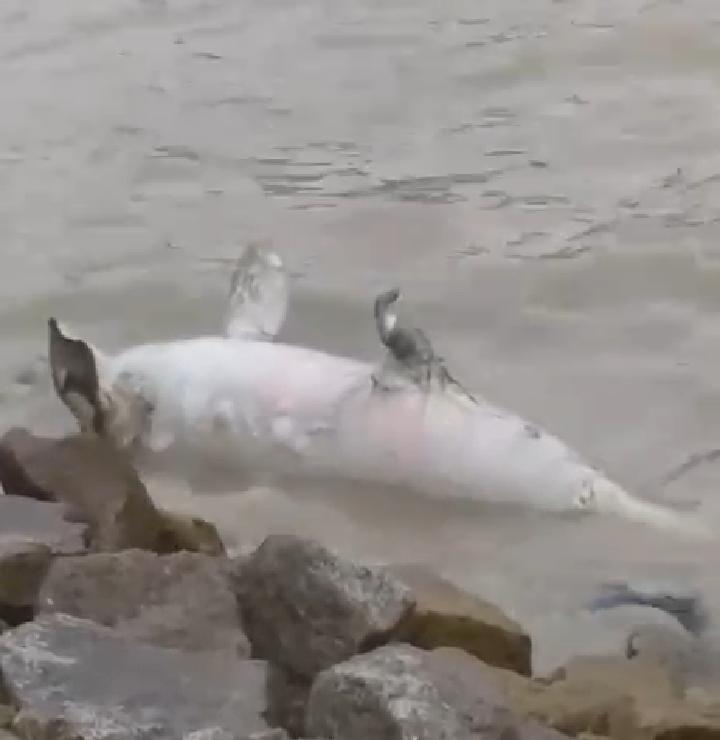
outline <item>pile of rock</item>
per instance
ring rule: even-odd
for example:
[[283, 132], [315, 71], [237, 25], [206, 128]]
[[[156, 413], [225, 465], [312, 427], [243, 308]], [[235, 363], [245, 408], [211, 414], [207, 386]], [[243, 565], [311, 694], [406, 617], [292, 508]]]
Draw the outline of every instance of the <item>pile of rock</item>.
[[410, 566], [379, 568], [350, 563], [315, 542], [286, 535], [270, 536], [249, 556], [229, 558], [213, 525], [157, 510], [129, 462], [94, 438], [78, 435], [59, 440], [40, 439], [15, 429], [0, 442], [0, 480], [6, 495], [0, 497], [0, 619], [6, 624], [0, 639], [0, 740], [231, 740], [300, 737], [336, 740], [556, 740], [566, 737], [604, 737], [622, 740], [697, 740], [720, 737], [720, 716], [708, 698], [689, 697], [660, 662], [608, 658], [578, 659], [551, 677], [532, 678], [530, 639], [523, 629], [495, 607], [460, 590], [426, 569]]

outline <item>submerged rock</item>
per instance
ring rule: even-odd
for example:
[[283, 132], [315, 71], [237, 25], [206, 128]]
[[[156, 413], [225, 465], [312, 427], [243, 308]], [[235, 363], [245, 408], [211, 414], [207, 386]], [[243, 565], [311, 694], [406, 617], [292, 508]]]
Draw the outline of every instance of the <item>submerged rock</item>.
[[226, 552], [224, 544], [215, 526], [208, 522], [196, 516], [159, 509], [159, 514], [162, 522], [157, 551], [163, 553], [186, 551], [202, 553], [208, 555], [222, 555]]
[[242, 630], [237, 602], [226, 573], [226, 560], [188, 552], [161, 556], [140, 550], [129, 550], [119, 553], [102, 553], [59, 559], [51, 566], [39, 595], [37, 608], [42, 612], [59, 612], [94, 621], [117, 630], [128, 636], [161, 646], [198, 650], [223, 649], [242, 656], [249, 656], [249, 644]]
[[354, 564], [344, 560], [313, 541], [291, 536], [272, 535], [251, 556], [242, 560], [235, 579], [245, 629], [256, 656], [269, 660], [301, 677], [310, 678], [320, 671], [361, 651], [383, 643], [392, 635], [397, 626], [413, 607], [414, 601], [408, 588], [382, 570]]
[[[131, 548], [168, 552], [193, 548], [192, 527], [180, 523], [180, 518], [161, 514], [154, 505], [145, 487], [127, 457], [95, 435], [77, 434], [58, 439], [37, 437], [23, 428], [13, 428], [0, 439], [0, 476], [6, 493], [24, 496], [42, 495], [64, 505], [68, 519], [88, 524], [90, 548], [95, 551], [114, 551]], [[9, 459], [15, 460], [21, 472], [6, 463]], [[200, 540], [205, 548], [209, 536], [206, 531]]]
[[265, 664], [259, 661], [243, 661], [221, 655], [186, 652], [134, 642], [104, 627], [66, 615], [45, 615], [0, 637], [0, 670], [5, 683], [20, 711], [13, 721], [13, 729], [22, 736], [40, 740], [55, 740], [66, 737], [76, 740], [198, 740], [216, 737], [246, 738], [269, 728], [261, 716], [264, 710]]
[[422, 648], [455, 647], [462, 649], [490, 665], [513, 670], [524, 675], [531, 675], [531, 639], [520, 625], [505, 615], [498, 607], [478, 597], [471, 595], [424, 567], [412, 565], [390, 566], [390, 572], [410, 588], [417, 603], [415, 609], [406, 616], [396, 635], [397, 639]]
[[483, 664], [462, 651], [450, 648], [429, 652], [403, 644], [382, 647], [329, 668], [318, 675], [312, 687], [307, 707], [306, 732], [333, 740], [407, 740], [506, 740], [559, 740], [565, 736], [532, 722], [520, 719], [512, 712]]

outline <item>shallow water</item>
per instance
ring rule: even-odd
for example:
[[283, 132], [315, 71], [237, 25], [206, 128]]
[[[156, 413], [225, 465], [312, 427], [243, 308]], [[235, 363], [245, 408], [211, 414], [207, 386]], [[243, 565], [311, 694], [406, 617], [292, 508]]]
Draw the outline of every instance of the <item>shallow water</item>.
[[[720, 206], [720, 6], [708, 0], [551, 1], [339, 0], [111, 0], [95, 5], [79, 0], [5, 0], [1, 7], [0, 238], [3, 259], [0, 324], [5, 347], [0, 360], [3, 419], [52, 433], [72, 426], [52, 394], [43, 361], [46, 317], [56, 313], [108, 349], [143, 340], [217, 330], [232, 257], [249, 239], [270, 241], [293, 271], [293, 307], [284, 338], [366, 358], [378, 357], [368, 303], [379, 289], [398, 283], [405, 289], [405, 310], [426, 328], [458, 376], [489, 398], [547, 427], [633, 490], [686, 504], [697, 502], [720, 530], [720, 462], [709, 463], [663, 487], [658, 481], [692, 455], [720, 447]], [[720, 544], [691, 545], [614, 519], [572, 520], [446, 506], [351, 488], [329, 492], [254, 491], [233, 497], [191, 497], [172, 482], [155, 480], [151, 490], [158, 499], [214, 518], [234, 547], [250, 547], [269, 532], [299, 531], [367, 560], [422, 560], [504, 607], [532, 630], [541, 671], [581, 650], [616, 649], [637, 611], [590, 617], [582, 608], [605, 578], [664, 578], [701, 589], [720, 617], [720, 583], [715, 573]]]

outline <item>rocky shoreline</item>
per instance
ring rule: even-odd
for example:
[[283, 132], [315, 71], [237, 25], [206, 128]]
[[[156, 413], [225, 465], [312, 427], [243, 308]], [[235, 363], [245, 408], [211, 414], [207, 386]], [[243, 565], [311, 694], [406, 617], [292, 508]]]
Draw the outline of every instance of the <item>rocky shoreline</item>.
[[23, 429], [12, 429], [0, 441], [0, 630], [0, 740], [270, 740], [293, 737], [339, 740], [554, 740], [569, 737], [626, 740], [706, 740], [720, 737], [720, 689], [687, 683], [667, 657], [679, 648], [636, 650], [625, 655], [580, 656], [549, 676], [533, 675], [531, 638], [496, 606], [461, 590], [426, 568], [404, 564], [381, 568], [350, 562], [314, 541], [287, 535], [270, 535], [253, 553], [230, 557], [213, 525], [199, 519], [157, 509], [130, 463], [93, 436], [74, 435], [61, 439], [40, 438]]

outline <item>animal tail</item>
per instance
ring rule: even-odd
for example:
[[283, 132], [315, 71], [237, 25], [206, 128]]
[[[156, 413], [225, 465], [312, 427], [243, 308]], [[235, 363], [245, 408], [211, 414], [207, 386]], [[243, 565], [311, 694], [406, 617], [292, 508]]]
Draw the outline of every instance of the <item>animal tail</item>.
[[677, 510], [635, 497], [613, 482], [604, 477], [595, 481], [594, 487], [598, 509], [603, 512], [616, 515], [628, 520], [648, 525], [664, 531], [675, 533], [696, 540], [714, 540], [715, 534], [709, 524], [691, 513]]

